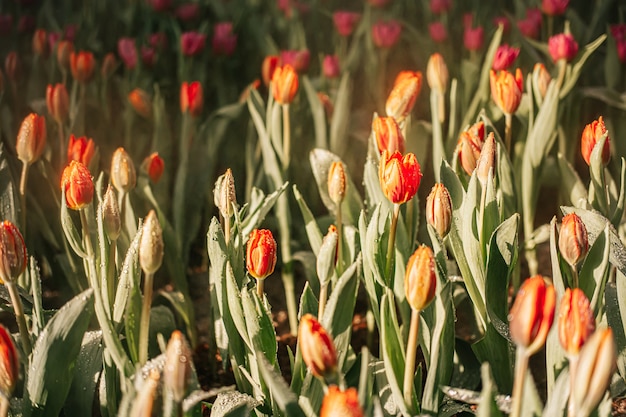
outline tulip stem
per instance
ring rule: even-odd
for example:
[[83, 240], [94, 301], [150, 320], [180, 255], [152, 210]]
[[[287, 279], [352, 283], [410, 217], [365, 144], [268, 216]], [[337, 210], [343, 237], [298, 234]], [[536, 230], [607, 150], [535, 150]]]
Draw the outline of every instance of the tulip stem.
[[579, 358], [579, 354], [575, 354], [573, 355], [569, 355], [569, 366], [570, 388], [570, 393], [568, 401], [568, 417], [576, 417], [576, 411], [574, 399], [574, 388], [576, 384], [576, 372], [578, 364]]
[[112, 309], [113, 307], [115, 296], [116, 291], [115, 288], [116, 284], [115, 279], [115, 269], [116, 247], [117, 239], [110, 241], [109, 251], [107, 273], [106, 279], [107, 281], [107, 287], [109, 302]]
[[512, 131], [512, 114], [509, 113], [505, 113], [505, 143], [507, 154], [511, 157], [512, 157], [511, 153]]
[[283, 120], [283, 169], [285, 173], [288, 171], [290, 163], [290, 150], [291, 146], [290, 131], [290, 121], [289, 104], [282, 104]]
[[328, 294], [328, 284], [326, 284], [321, 286], [320, 291], [319, 299], [318, 314], [318, 320], [322, 320], [323, 315], [325, 308], [326, 303]]
[[336, 264], [337, 272], [337, 276], [340, 277], [343, 273], [343, 237], [342, 216], [343, 218], [342, 211], [342, 205], [340, 202], [337, 206], [336, 218], [337, 236], [338, 237], [337, 244], [337, 266]]
[[573, 265], [571, 265], [572, 275], [572, 283], [573, 288], [579, 288], [579, 280], [577, 268], [575, 264]]
[[7, 417], [10, 405], [10, 402], [9, 398], [5, 397], [4, 395], [0, 395], [0, 417]]
[[392, 219], [391, 224], [387, 249], [386, 265], [385, 272], [386, 272], [387, 284], [389, 288], [393, 288], [393, 279], [392, 275], [393, 271], [393, 264], [395, 252], [395, 239], [398, 219], [399, 215], [400, 205], [394, 202]]
[[521, 411], [523, 399], [523, 394], [526, 374], [528, 368], [529, 356], [524, 347], [518, 345], [516, 353], [517, 358], [516, 362], [515, 373], [512, 397], [512, 411], [509, 417], [518, 417], [521, 415]]
[[150, 309], [152, 301], [154, 273], [145, 273], [144, 282], [141, 317], [140, 321], [139, 346], [139, 363], [142, 365], [146, 363], [148, 358], [148, 342], [150, 319]]
[[263, 302], [264, 296], [264, 279], [258, 279], [256, 280], [257, 286], [257, 294], [262, 303]]
[[13, 281], [6, 280], [5, 284], [9, 292], [19, 330], [22, 346], [27, 357], [32, 350], [30, 336], [24, 314], [23, 307], [17, 286]]
[[23, 163], [19, 189], [20, 197], [21, 229], [23, 236], [26, 236], [26, 192], [27, 182], [30, 165], [29, 163]]
[[419, 340], [419, 328], [420, 310], [411, 309], [411, 315], [409, 335], [407, 346], [405, 368], [403, 388], [404, 400], [407, 407], [411, 410], [413, 406], [414, 377], [415, 371], [416, 354]]
[[231, 232], [230, 221], [230, 217], [228, 216], [223, 216], [224, 232], [225, 241], [226, 247], [230, 246], [230, 238]]

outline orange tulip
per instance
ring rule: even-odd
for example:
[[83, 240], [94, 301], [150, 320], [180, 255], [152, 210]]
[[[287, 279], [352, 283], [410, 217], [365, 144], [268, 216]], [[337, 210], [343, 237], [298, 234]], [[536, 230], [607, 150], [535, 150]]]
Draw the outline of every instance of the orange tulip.
[[324, 397], [320, 411], [320, 417], [363, 417], [364, 415], [359, 403], [358, 394], [357, 390], [354, 388], [349, 388], [343, 392], [335, 385], [331, 385]]
[[86, 166], [77, 161], [71, 161], [69, 165], [64, 170], [62, 176], [62, 190], [65, 196], [67, 207], [74, 210], [79, 210], [83, 208], [92, 201], [94, 192], [94, 186], [91, 174]]
[[186, 82], [182, 82], [180, 93], [180, 99], [181, 113], [189, 112], [193, 117], [197, 117], [202, 113], [203, 107], [203, 91], [202, 84], [197, 81], [188, 83]]
[[45, 118], [34, 113], [30, 113], [23, 121], [18, 132], [16, 147], [18, 158], [25, 164], [31, 164], [37, 160], [42, 154], [46, 144], [46, 136], [47, 138]]
[[276, 68], [272, 77], [272, 93], [275, 101], [281, 104], [288, 104], [292, 102], [298, 90], [299, 85], [298, 74], [291, 65], [284, 65], [286, 66]]
[[2, 395], [9, 400], [11, 397], [19, 377], [19, 355], [12, 338], [8, 330], [4, 326], [0, 325], [0, 395]]
[[149, 119], [152, 117], [152, 103], [150, 95], [145, 91], [139, 88], [134, 88], [128, 95], [128, 99], [131, 105], [136, 112], [143, 117]]
[[122, 147], [117, 148], [112, 157], [111, 169], [110, 174], [111, 178], [111, 182], [118, 192], [127, 193], [136, 186], [136, 172], [134, 164], [130, 156]]
[[268, 86], [272, 78], [275, 71], [280, 65], [280, 57], [276, 55], [269, 55], [264, 58], [262, 65], [262, 78], [265, 85]]
[[163, 159], [159, 156], [158, 152], [155, 152], [150, 155], [146, 157], [142, 164], [142, 170], [147, 173], [153, 183], [158, 183], [164, 171], [164, 163]]
[[496, 161], [497, 147], [494, 133], [490, 132], [486, 139], [480, 152], [480, 155], [476, 163], [477, 177], [483, 187], [486, 185], [488, 179], [489, 171], [495, 177], [497, 168]]
[[422, 73], [418, 71], [402, 71], [396, 78], [394, 85], [387, 99], [385, 108], [387, 116], [394, 117], [398, 122], [402, 122], [407, 115], [412, 111], [416, 100], [421, 90], [422, 82]]
[[50, 46], [48, 42], [48, 36], [47, 32], [43, 29], [38, 29], [33, 33], [32, 46], [34, 54], [40, 56], [44, 58], [48, 57], [50, 53]]
[[16, 51], [12, 51], [7, 54], [4, 62], [6, 75], [9, 81], [13, 83], [17, 82], [21, 75], [21, 61]]
[[390, 153], [385, 150], [381, 156], [379, 168], [379, 180], [384, 194], [392, 203], [397, 204], [404, 203], [412, 198], [418, 190], [422, 175], [418, 161], [413, 153], [408, 153], [404, 157], [398, 152]]
[[92, 159], [95, 153], [95, 144], [93, 139], [85, 137], [80, 137], [76, 138], [72, 133], [69, 138], [68, 151], [68, 163], [73, 160], [81, 162], [84, 166], [89, 166]]
[[107, 79], [112, 75], [115, 70], [117, 66], [117, 61], [115, 56], [112, 52], [105, 55], [102, 63], [101, 70], [100, 68], [102, 78]]
[[345, 197], [346, 189], [346, 176], [344, 167], [342, 161], [334, 161], [331, 165], [329, 170], [327, 183], [328, 187], [328, 192], [331, 199], [335, 205], [341, 204]]
[[192, 372], [192, 368], [191, 364], [193, 359], [191, 350], [183, 334], [179, 330], [175, 330], [171, 335], [167, 345], [165, 364], [163, 370], [163, 385], [170, 391], [176, 402], [180, 402], [184, 399]]
[[436, 289], [437, 279], [435, 269], [435, 261], [432, 249], [422, 244], [413, 254], [409, 259], [406, 269], [404, 283], [407, 301], [412, 309], [420, 311], [427, 307], [434, 298]]
[[144, 220], [142, 228], [142, 233], [139, 245], [139, 264], [145, 274], [153, 274], [161, 267], [164, 254], [164, 244], [162, 234], [163, 234], [161, 226], [155, 211], [151, 209]]
[[70, 60], [71, 56], [74, 52], [74, 46], [72, 42], [68, 40], [60, 40], [57, 45], [57, 62], [62, 71], [66, 71], [70, 70]]
[[376, 117], [372, 124], [372, 131], [378, 147], [378, 151], [381, 153], [385, 150], [391, 153], [396, 152], [404, 153], [405, 149], [405, 141], [400, 128], [393, 117]]
[[19, 230], [12, 222], [5, 220], [0, 225], [0, 283], [15, 280], [24, 272], [27, 264], [27, 252], [24, 240]]
[[442, 239], [447, 235], [450, 229], [452, 212], [452, 202], [447, 188], [441, 183], [436, 183], [428, 196], [426, 202], [426, 217], [427, 223], [431, 225]]
[[256, 229], [251, 232], [247, 245], [246, 262], [248, 271], [256, 280], [263, 280], [273, 273], [277, 260], [277, 245], [270, 230], [264, 229]]
[[515, 113], [522, 99], [523, 81], [521, 70], [517, 68], [514, 75], [505, 70], [499, 71], [497, 73], [493, 70], [490, 70], [490, 76], [491, 94], [494, 101], [503, 113], [507, 114], [511, 114]]
[[48, 112], [58, 123], [62, 123], [68, 116], [69, 110], [69, 98], [67, 90], [64, 84], [59, 83], [47, 86], [46, 95], [46, 103]]
[[586, 126], [583, 131], [581, 141], [581, 151], [583, 158], [588, 165], [590, 165], [591, 154], [597, 142], [606, 134], [606, 138], [602, 152], [601, 157], [603, 165], [607, 165], [610, 158], [610, 138], [601, 115], [599, 118]]
[[427, 81], [431, 90], [437, 91], [443, 94], [446, 92], [448, 85], [449, 77], [448, 68], [442, 55], [438, 53], [433, 53], [429, 59], [427, 66]]
[[571, 213], [563, 217], [558, 242], [560, 252], [565, 261], [574, 266], [585, 257], [589, 249], [588, 237], [585, 225], [580, 217], [576, 213]]
[[87, 83], [93, 77], [94, 71], [95, 62], [94, 58], [93, 53], [84, 51], [77, 52], [79, 53], [73, 52], [70, 55], [70, 67], [72, 75], [75, 80], [80, 83]]
[[536, 63], [533, 69], [532, 78], [533, 85], [535, 90], [539, 92], [541, 98], [545, 98], [546, 93], [549, 85], [552, 79], [550, 74], [545, 67], [544, 63]]
[[476, 167], [483, 145], [483, 141], [477, 136], [473, 135], [467, 131], [461, 133], [457, 147], [458, 158], [464, 171], [469, 175], [471, 175]]
[[298, 335], [298, 344], [302, 353], [302, 357], [304, 362], [312, 373], [314, 375], [320, 378], [334, 374], [337, 367], [337, 353], [332, 339], [314, 316], [310, 314], [305, 314], [300, 320]]
[[589, 300], [581, 289], [577, 288], [572, 289], [568, 288], [565, 293], [561, 301], [559, 309], [558, 326], [559, 339], [562, 346], [568, 354], [573, 355], [578, 354], [583, 345], [595, 330], [595, 319]]

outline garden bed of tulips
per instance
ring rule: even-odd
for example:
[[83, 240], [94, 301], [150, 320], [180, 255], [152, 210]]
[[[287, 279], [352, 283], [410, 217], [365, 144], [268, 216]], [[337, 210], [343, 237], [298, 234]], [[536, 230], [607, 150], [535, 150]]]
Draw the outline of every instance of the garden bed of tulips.
[[0, 417], [119, 416], [290, 416], [422, 416], [605, 417], [626, 414], [626, 145], [626, 4], [610, 0], [517, 0], [508, 2], [375, 0], [6, 0], [0, 8]]

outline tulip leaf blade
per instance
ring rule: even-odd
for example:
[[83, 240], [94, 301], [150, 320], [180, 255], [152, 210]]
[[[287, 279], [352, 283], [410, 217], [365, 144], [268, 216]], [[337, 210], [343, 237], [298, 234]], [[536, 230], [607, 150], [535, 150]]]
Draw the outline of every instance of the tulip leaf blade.
[[600, 319], [604, 310], [604, 292], [609, 273], [609, 255], [610, 249], [609, 242], [610, 238], [609, 233], [609, 224], [608, 222], [603, 232], [598, 235], [594, 242], [590, 247], [587, 255], [581, 268], [579, 276], [580, 287], [590, 301], [590, 305], [597, 320]]
[[286, 416], [301, 417], [306, 417], [305, 413], [299, 405], [296, 395], [291, 391], [281, 375], [277, 370], [274, 365], [271, 365], [267, 358], [263, 355], [257, 356], [259, 370], [271, 394], [271, 399], [275, 404]]

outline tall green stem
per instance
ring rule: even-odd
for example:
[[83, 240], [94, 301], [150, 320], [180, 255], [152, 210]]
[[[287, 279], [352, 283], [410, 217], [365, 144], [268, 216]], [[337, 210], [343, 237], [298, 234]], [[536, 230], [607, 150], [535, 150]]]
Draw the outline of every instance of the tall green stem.
[[286, 174], [288, 171], [290, 163], [291, 143], [290, 121], [289, 104], [282, 104], [283, 122], [283, 150], [282, 148], [283, 156], [283, 170]]
[[319, 299], [318, 314], [318, 320], [322, 320], [323, 315], [328, 295], [328, 284], [326, 284], [321, 286], [320, 291]]
[[115, 270], [116, 262], [115, 264], [116, 252], [116, 248], [117, 240], [111, 240], [109, 250], [108, 262], [106, 280], [107, 284], [108, 298], [112, 310], [115, 298], [116, 287]]
[[145, 273], [144, 280], [143, 294], [141, 315], [140, 322], [139, 345], [139, 363], [142, 365], [146, 363], [148, 358], [148, 342], [150, 318], [150, 309], [152, 301], [153, 291], [153, 285], [154, 273]]
[[512, 139], [512, 114], [506, 113], [505, 114], [505, 144], [507, 153], [512, 159], [514, 155], [511, 155]]
[[30, 164], [28, 163], [23, 163], [20, 181], [19, 190], [20, 196], [21, 222], [21, 226], [20, 224], [22, 234], [26, 237], [26, 191], [28, 175]]
[[393, 211], [388, 243], [387, 249], [386, 264], [385, 272], [386, 272], [387, 285], [391, 288], [393, 288], [393, 279], [392, 275], [393, 271], [393, 264], [395, 256], [395, 239], [398, 219], [399, 215], [400, 205], [396, 203], [393, 206]]
[[343, 235], [342, 216], [343, 218], [342, 211], [342, 204], [337, 204], [336, 218], [337, 236], [338, 237], [337, 244], [337, 275], [340, 277], [343, 273], [344, 269], [343, 258]]
[[257, 279], [256, 282], [257, 294], [262, 303], [263, 302], [264, 296], [264, 279]]
[[24, 314], [23, 307], [17, 286], [15, 282], [6, 280], [5, 284], [9, 293], [15, 314], [18, 326], [23, 348], [27, 356], [29, 355], [32, 349], [30, 337]]
[[430, 102], [432, 118], [433, 145], [432, 146], [433, 157], [432, 161], [435, 180], [436, 182], [440, 182], [440, 175], [439, 168], [441, 164], [441, 161], [445, 159], [445, 150], [443, 137], [442, 124], [443, 122], [442, 117], [446, 115], [442, 113], [442, 108], [444, 103], [443, 99], [443, 95], [434, 90], [431, 91]]
[[420, 312], [419, 310], [411, 309], [411, 315], [409, 335], [407, 346], [405, 368], [403, 388], [404, 401], [408, 408], [412, 409], [413, 402], [414, 380], [416, 356], [417, 348], [419, 340], [419, 322]]
[[529, 357], [524, 347], [518, 346], [516, 353], [516, 361], [514, 383], [512, 397], [512, 411], [509, 417], [520, 417], [522, 408], [525, 379], [528, 367]]
[[569, 366], [570, 388], [570, 393], [568, 401], [568, 417], [576, 417], [576, 411], [573, 392], [574, 392], [574, 388], [576, 384], [576, 372], [578, 364], [579, 358], [578, 353], [573, 355], [569, 356]]
[[7, 417], [10, 405], [10, 399], [2, 395], [1, 397], [0, 395], [0, 417]]

